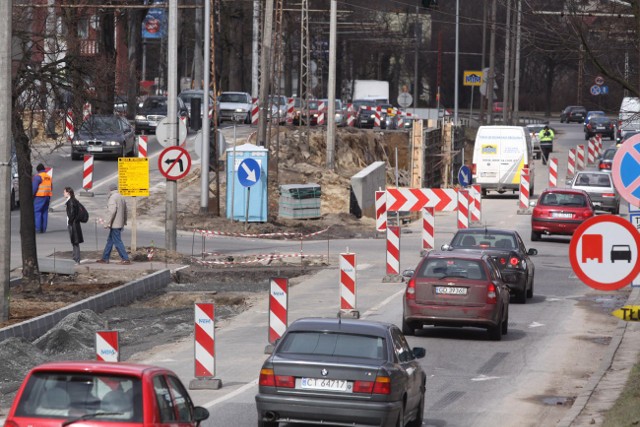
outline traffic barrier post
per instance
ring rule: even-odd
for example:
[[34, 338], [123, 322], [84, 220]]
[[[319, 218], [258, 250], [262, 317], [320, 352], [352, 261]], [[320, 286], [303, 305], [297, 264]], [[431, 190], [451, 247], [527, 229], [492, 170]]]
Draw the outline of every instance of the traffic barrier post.
[[96, 360], [108, 362], [120, 362], [119, 339], [118, 331], [110, 330], [104, 331], [96, 331]]
[[552, 188], [557, 187], [558, 167], [558, 159], [556, 158], [550, 158], [549, 161], [549, 187]]
[[457, 229], [465, 229], [469, 227], [469, 205], [468, 190], [460, 190], [456, 193], [458, 194], [457, 203], [457, 208], [458, 212], [457, 217]]
[[146, 135], [140, 135], [138, 138], [138, 157], [141, 158], [146, 158], [148, 154], [147, 148], [148, 146], [148, 136]]
[[473, 184], [470, 188], [471, 199], [469, 204], [470, 206], [470, 214], [471, 222], [480, 223], [482, 215], [481, 210], [481, 185], [477, 184]]
[[387, 282], [392, 281], [401, 281], [400, 270], [400, 226], [388, 226], [386, 235], [387, 237], [386, 247], [387, 245], [386, 258], [386, 276], [383, 281]]
[[319, 109], [317, 121], [317, 125], [321, 126], [325, 124], [325, 112], [326, 106], [325, 102], [320, 102], [319, 105]]
[[530, 188], [530, 177], [528, 168], [523, 168], [521, 171], [520, 188], [519, 201], [519, 205], [518, 214], [530, 214], [531, 212], [529, 208]]
[[287, 124], [292, 124], [293, 122], [295, 105], [295, 101], [294, 98], [288, 98], [287, 101], [287, 111], [286, 120]]
[[270, 354], [273, 350], [276, 340], [282, 337], [288, 326], [288, 294], [289, 282], [287, 278], [270, 278], [270, 285], [269, 307], [268, 330], [268, 345], [265, 350], [265, 354]]
[[346, 317], [359, 318], [360, 316], [359, 312], [357, 309], [357, 298], [356, 257], [356, 253], [341, 253], [339, 261], [340, 271], [340, 309], [338, 313], [338, 317]]
[[92, 113], [92, 105], [88, 102], [86, 102], [83, 106], [83, 121], [87, 121]]
[[90, 190], [92, 189], [93, 183], [94, 159], [94, 155], [85, 154], [83, 157], [83, 186], [84, 192], [79, 193], [80, 195], [91, 196], [95, 195]]
[[375, 194], [376, 223], [376, 231], [381, 232], [385, 231], [387, 227], [387, 221], [386, 198], [386, 191], [376, 191]]
[[213, 303], [195, 303], [194, 308], [194, 341], [195, 379], [190, 382], [189, 389], [219, 389], [222, 385], [222, 381], [215, 378], [215, 309]]
[[258, 98], [252, 98], [251, 122], [251, 125], [256, 125], [258, 124], [259, 116], [259, 102]]
[[596, 148], [595, 147], [596, 143], [594, 138], [590, 138], [588, 141], [587, 150], [587, 164], [592, 166], [595, 162], [595, 152]]
[[576, 165], [576, 148], [570, 148], [568, 155], [567, 174], [567, 178], [573, 177], [575, 175]]
[[65, 126], [67, 138], [70, 143], [74, 138], [75, 134], [75, 132], [73, 120], [73, 113], [72, 109], [68, 109], [66, 114], [65, 121]]
[[423, 216], [422, 239], [422, 248], [421, 255], [424, 256], [429, 250], [434, 249], [435, 242], [434, 238], [435, 222], [435, 208], [431, 207], [425, 207], [422, 211]]
[[585, 169], [585, 147], [582, 143], [577, 146], [577, 152], [576, 150], [577, 156], [576, 162], [577, 170], [581, 171]]

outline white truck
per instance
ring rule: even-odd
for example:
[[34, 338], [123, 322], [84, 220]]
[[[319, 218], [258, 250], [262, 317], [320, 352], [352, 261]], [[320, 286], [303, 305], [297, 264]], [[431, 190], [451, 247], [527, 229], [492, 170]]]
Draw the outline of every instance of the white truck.
[[389, 104], [389, 82], [376, 80], [354, 80], [353, 86], [352, 99], [355, 100], [374, 100], [378, 104]]

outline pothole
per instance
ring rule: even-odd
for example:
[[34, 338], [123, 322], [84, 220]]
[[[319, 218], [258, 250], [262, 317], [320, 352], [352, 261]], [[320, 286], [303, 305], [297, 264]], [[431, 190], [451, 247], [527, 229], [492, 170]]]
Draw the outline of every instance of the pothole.
[[572, 406], [575, 400], [575, 397], [557, 396], [540, 396], [541, 402], [546, 405], [561, 406], [568, 406], [568, 407]]
[[590, 342], [591, 342], [595, 344], [608, 346], [611, 341], [612, 337], [608, 336], [579, 336], [575, 338], [577, 339]]

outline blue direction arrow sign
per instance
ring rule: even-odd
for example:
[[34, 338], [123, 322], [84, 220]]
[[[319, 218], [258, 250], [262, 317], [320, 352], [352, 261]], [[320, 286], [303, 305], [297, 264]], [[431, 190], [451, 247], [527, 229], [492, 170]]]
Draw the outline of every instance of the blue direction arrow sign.
[[471, 183], [471, 172], [469, 167], [465, 165], [462, 165], [459, 170], [458, 175], [458, 182], [461, 186], [466, 187], [470, 185]]
[[237, 174], [239, 182], [242, 186], [246, 187], [250, 187], [254, 185], [259, 181], [261, 174], [261, 169], [260, 165], [256, 160], [251, 158], [245, 159], [239, 164]]

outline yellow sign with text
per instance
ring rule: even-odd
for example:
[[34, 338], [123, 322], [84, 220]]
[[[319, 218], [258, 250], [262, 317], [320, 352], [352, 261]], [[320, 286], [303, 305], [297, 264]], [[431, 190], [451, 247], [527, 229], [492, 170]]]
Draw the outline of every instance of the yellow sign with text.
[[625, 321], [640, 321], [640, 306], [624, 306], [616, 310], [611, 313], [613, 316]]
[[483, 71], [463, 71], [463, 86], [481, 86], [483, 79]]
[[120, 157], [118, 160], [118, 185], [119, 193], [124, 196], [136, 196], [149, 197], [149, 162], [148, 158], [134, 158]]

